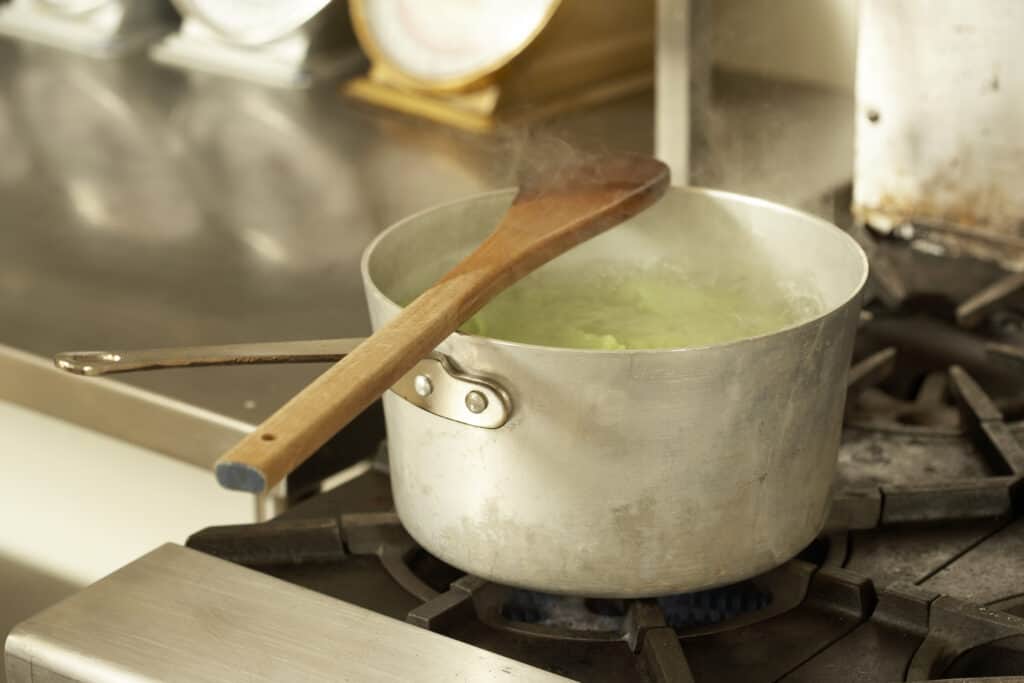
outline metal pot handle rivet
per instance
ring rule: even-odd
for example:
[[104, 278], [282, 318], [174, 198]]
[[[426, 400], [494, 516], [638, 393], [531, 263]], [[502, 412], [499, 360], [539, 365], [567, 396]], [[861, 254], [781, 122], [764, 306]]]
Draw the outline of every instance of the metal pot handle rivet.
[[496, 383], [488, 379], [459, 372], [445, 355], [434, 353], [421, 361], [392, 387], [391, 391], [416, 406], [441, 417], [472, 426], [495, 429], [505, 424], [511, 415], [512, 405], [509, 395]]
[[414, 390], [418, 396], [425, 398], [433, 392], [433, 386], [429, 377], [421, 374], [417, 374], [414, 379], [413, 386]]
[[486, 396], [479, 392], [480, 391], [473, 390], [466, 395], [465, 402], [467, 408], [474, 414], [479, 414], [486, 410], [488, 403]]

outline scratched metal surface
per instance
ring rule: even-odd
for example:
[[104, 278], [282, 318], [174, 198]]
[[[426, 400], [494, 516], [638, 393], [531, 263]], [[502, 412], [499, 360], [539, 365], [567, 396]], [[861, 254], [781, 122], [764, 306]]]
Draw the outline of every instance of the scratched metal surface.
[[911, 0], [897, 3], [870, 0], [861, 4], [857, 85], [855, 213], [876, 226], [887, 227], [908, 220], [959, 225], [969, 232], [1021, 240], [1024, 198], [1018, 188], [1024, 173], [1024, 152], [1018, 124], [1024, 114], [1024, 73], [1018, 67], [1019, 38], [1016, 29], [1024, 19], [1024, 6], [1013, 0], [996, 0], [984, 3], [961, 3], [956, 0]]

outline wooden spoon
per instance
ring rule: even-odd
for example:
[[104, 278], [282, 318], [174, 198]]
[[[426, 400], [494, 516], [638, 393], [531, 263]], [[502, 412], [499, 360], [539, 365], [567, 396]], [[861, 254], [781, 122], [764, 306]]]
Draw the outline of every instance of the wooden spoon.
[[660, 161], [647, 157], [619, 156], [593, 160], [523, 184], [506, 215], [489, 237], [472, 253], [405, 308], [399, 315], [316, 379], [222, 457], [215, 466], [218, 480], [225, 488], [262, 493], [275, 486], [325, 442], [373, 402], [428, 353], [500, 292], [527, 274], [576, 245], [632, 217], [658, 200], [669, 185], [669, 169]]

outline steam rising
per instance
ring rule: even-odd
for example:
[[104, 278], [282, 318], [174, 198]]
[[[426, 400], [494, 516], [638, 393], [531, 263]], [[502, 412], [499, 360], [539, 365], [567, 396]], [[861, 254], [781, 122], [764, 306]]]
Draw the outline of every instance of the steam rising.
[[536, 192], [561, 188], [570, 178], [575, 185], [598, 184], [607, 179], [605, 160], [619, 154], [610, 152], [605, 145], [586, 146], [577, 141], [570, 141], [568, 135], [550, 127], [522, 128], [507, 133], [502, 145], [509, 151], [504, 157], [508, 168], [507, 179], [510, 185], [516, 185], [524, 192]]

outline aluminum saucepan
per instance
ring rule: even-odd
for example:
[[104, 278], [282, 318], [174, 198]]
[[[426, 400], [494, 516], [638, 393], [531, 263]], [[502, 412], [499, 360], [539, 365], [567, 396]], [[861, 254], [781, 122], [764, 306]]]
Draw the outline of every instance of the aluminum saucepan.
[[[507, 397], [507, 419], [488, 429], [432, 414], [391, 392], [384, 396], [394, 500], [403, 525], [422, 546], [453, 566], [493, 581], [545, 591], [593, 596], [637, 597], [692, 591], [745, 579], [784, 563], [812, 541], [824, 524], [838, 451], [848, 368], [868, 266], [864, 253], [849, 235], [819, 218], [761, 200], [716, 191], [674, 188], [656, 205], [631, 221], [578, 247], [543, 268], [550, 270], [613, 260], [640, 265], [668, 260], [684, 268], [719, 263], [735, 272], [750, 267], [813, 283], [824, 309], [816, 318], [770, 334], [716, 346], [668, 350], [579, 350], [529, 345], [455, 333], [437, 348], [453, 370], [485, 382]], [[380, 235], [365, 251], [361, 269], [374, 329], [398, 314], [401, 297], [429, 284], [491, 231], [511, 201], [512, 192], [496, 192], [439, 207], [404, 219]], [[424, 394], [437, 382], [432, 374], [408, 378]], [[472, 412], [490, 403], [467, 395], [464, 402]]]
[[[454, 333], [384, 396], [394, 502], [403, 525], [424, 548], [455, 567], [490, 580], [543, 591], [601, 597], [638, 597], [687, 592], [735, 582], [762, 573], [790, 559], [815, 538], [824, 524], [838, 451], [848, 368], [868, 266], [864, 253], [846, 233], [815, 217], [758, 199], [702, 189], [672, 188], [654, 208], [545, 265], [541, 271], [619, 261], [634, 266], [668, 261], [682, 268], [720, 267], [725, 273], [772, 270], [778, 278], [812, 283], [823, 309], [816, 317], [770, 334], [714, 346], [666, 350], [580, 350], [530, 345]], [[400, 311], [399, 303], [424, 288], [479, 243], [505, 213], [514, 193], [502, 190], [421, 212], [386, 229], [363, 253], [362, 272], [372, 323], [377, 329]], [[188, 365], [335, 360], [359, 340], [324, 340], [155, 351], [69, 353], [57, 357], [59, 367], [85, 374]]]

